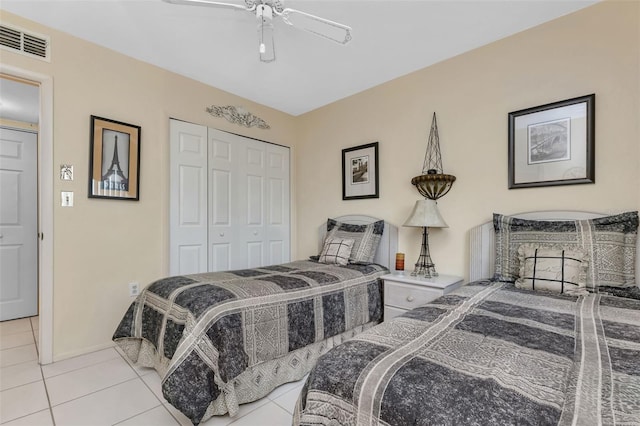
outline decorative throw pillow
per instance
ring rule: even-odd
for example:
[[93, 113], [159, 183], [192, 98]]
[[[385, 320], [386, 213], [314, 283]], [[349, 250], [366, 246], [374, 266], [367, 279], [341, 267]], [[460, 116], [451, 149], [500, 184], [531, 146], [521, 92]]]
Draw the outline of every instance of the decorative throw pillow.
[[382, 220], [366, 225], [355, 225], [342, 223], [333, 219], [328, 219], [327, 224], [327, 232], [326, 239], [333, 238], [353, 239], [354, 243], [353, 248], [349, 257], [349, 262], [372, 263], [376, 253], [384, 228], [384, 221]]
[[318, 259], [318, 263], [332, 264], [347, 265], [354, 243], [354, 239], [331, 238], [327, 238], [324, 243], [324, 245]]
[[528, 245], [522, 245], [518, 250], [520, 269], [520, 277], [514, 282], [517, 288], [532, 290], [541, 290], [574, 295], [587, 294], [586, 285], [586, 275], [588, 264], [584, 250], [549, 249]]
[[521, 219], [494, 213], [495, 246], [496, 250], [495, 268], [495, 279], [506, 281], [513, 281], [519, 277], [518, 248], [523, 244], [533, 244], [541, 248], [563, 247], [567, 250], [583, 249], [586, 253], [590, 266], [587, 277], [587, 288], [593, 288], [600, 285], [623, 287], [635, 285], [636, 240], [639, 220], [637, 211], [587, 220], [563, 221], [541, 221]]

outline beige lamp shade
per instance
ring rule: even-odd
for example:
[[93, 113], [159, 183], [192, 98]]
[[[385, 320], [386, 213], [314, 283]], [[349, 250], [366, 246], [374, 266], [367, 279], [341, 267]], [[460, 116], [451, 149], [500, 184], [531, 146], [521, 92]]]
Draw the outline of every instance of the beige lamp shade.
[[403, 225], [409, 227], [430, 227], [447, 228], [448, 226], [442, 217], [437, 207], [436, 201], [431, 199], [417, 200], [410, 215]]

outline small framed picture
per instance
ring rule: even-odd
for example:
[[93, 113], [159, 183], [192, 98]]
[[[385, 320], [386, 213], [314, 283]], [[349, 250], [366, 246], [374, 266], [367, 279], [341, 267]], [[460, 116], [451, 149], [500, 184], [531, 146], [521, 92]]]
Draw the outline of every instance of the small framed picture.
[[591, 183], [595, 183], [595, 94], [589, 95], [548, 104], [509, 113], [509, 189], [529, 187]]
[[374, 198], [379, 198], [378, 150], [378, 142], [367, 144], [341, 150], [342, 151], [343, 195], [343, 200]]
[[89, 189], [88, 193], [90, 198], [101, 198], [125, 200], [139, 200], [140, 135], [141, 131], [140, 126], [133, 125], [91, 115], [91, 137], [89, 176]]

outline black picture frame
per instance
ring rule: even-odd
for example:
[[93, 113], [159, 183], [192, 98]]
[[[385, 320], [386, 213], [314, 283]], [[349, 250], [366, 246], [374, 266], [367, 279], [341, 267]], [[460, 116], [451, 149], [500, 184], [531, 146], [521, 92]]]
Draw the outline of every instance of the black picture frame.
[[595, 93], [508, 113], [508, 189], [595, 183]]
[[349, 200], [373, 198], [379, 198], [379, 169], [378, 150], [379, 146], [378, 142], [342, 149], [342, 190], [343, 200]]
[[88, 198], [96, 198], [139, 201], [140, 168], [140, 147], [141, 127], [139, 126], [105, 118], [91, 115], [90, 148]]

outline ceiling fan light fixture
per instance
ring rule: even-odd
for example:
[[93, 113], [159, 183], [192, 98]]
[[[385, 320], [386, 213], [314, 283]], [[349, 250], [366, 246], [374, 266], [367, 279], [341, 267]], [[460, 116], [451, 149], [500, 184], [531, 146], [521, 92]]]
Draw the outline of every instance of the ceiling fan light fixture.
[[260, 61], [269, 63], [275, 61], [274, 34], [273, 18], [279, 18], [288, 25], [343, 45], [352, 40], [351, 27], [343, 24], [290, 8], [285, 8], [282, 0], [244, 0], [244, 5], [222, 2], [214, 0], [162, 0], [168, 3], [183, 5], [200, 6], [205, 6], [217, 8], [223, 8], [250, 12], [255, 15], [258, 20], [258, 46]]
[[271, 6], [265, 4], [261, 4], [256, 7], [256, 16], [258, 20], [258, 25], [257, 29], [258, 33], [258, 41], [260, 61], [268, 63], [275, 61], [274, 31], [273, 20], [273, 10]]

